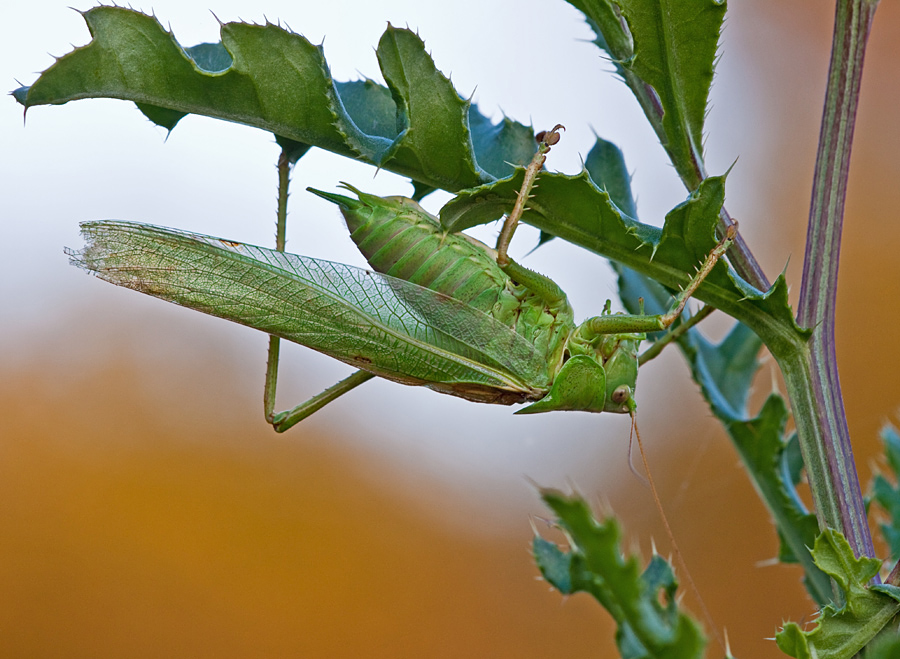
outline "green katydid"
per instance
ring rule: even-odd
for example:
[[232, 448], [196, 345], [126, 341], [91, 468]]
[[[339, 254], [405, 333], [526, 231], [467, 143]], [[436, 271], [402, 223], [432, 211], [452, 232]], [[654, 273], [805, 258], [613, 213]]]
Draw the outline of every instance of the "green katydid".
[[408, 198], [371, 196], [344, 184], [357, 198], [312, 190], [340, 206], [353, 238], [375, 272], [231, 241], [136, 223], [112, 221], [85, 222], [81, 226], [87, 245], [79, 252], [69, 251], [73, 263], [107, 281], [260, 330], [305, 345], [361, 369], [317, 397], [287, 412], [272, 414], [278, 343], [273, 338], [266, 389], [266, 416], [278, 432], [284, 431], [343, 393], [377, 375], [404, 384], [424, 386], [473, 401], [502, 404], [531, 403], [516, 413], [533, 413], [563, 410], [633, 413], [639, 345], [646, 332], [665, 330], [680, 316], [686, 302], [731, 244], [734, 229], [717, 244], [665, 315], [612, 314], [608, 301], [603, 313], [576, 326], [566, 295], [553, 281], [514, 262], [505, 252], [548, 151], [558, 139], [558, 127], [538, 135], [539, 150], [528, 167], [516, 206], [507, 219], [496, 251], [464, 234], [446, 234], [438, 220]]

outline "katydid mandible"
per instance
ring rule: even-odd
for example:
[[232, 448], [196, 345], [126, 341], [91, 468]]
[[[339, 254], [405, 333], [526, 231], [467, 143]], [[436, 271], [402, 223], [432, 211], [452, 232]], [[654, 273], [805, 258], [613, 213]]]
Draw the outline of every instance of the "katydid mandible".
[[575, 326], [573, 311], [563, 291], [552, 280], [509, 259], [506, 249], [550, 148], [558, 139], [559, 126], [538, 135], [538, 150], [528, 167], [516, 205], [505, 222], [496, 251], [465, 234], [447, 234], [437, 220], [412, 200], [401, 197], [375, 197], [344, 184], [357, 198], [310, 190], [340, 206], [352, 237], [374, 271], [221, 239], [131, 222], [101, 221], [80, 224], [87, 245], [79, 252], [68, 250], [72, 263], [107, 281], [300, 343], [361, 369], [342, 382], [292, 410], [273, 415], [269, 395], [274, 393], [275, 377], [271, 349], [266, 391], [266, 416], [280, 433], [342, 394], [376, 375], [403, 384], [423, 386], [472, 401], [499, 404], [530, 403], [516, 414], [569, 410], [634, 414], [639, 345], [647, 332], [666, 330], [680, 316], [686, 302], [730, 246], [735, 234], [734, 226], [712, 250], [666, 314], [611, 314], [609, 301], [601, 314]]

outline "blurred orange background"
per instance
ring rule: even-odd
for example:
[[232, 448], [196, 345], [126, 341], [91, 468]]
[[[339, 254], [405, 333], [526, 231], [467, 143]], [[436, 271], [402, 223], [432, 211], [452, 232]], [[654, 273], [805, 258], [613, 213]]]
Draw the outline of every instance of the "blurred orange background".
[[[528, 551], [532, 533], [528, 517], [546, 515], [528, 478], [565, 490], [571, 483], [601, 510], [613, 509], [628, 531], [626, 546], [648, 556], [652, 537], [665, 555], [670, 548], [648, 492], [626, 467], [627, 423], [612, 419], [598, 431], [594, 418], [576, 414], [576, 425], [529, 426], [501, 408], [472, 416], [462, 451], [430, 446], [428, 439], [452, 418], [482, 413], [463, 401], [440, 402], [409, 423], [410, 439], [395, 439], [392, 423], [408, 409], [441, 397], [426, 391], [395, 405], [396, 385], [371, 385], [375, 402], [365, 409], [366, 388], [284, 436], [276, 436], [261, 420], [264, 337], [130, 297], [63, 267], [62, 271], [98, 296], [61, 305], [38, 330], [20, 331], [13, 289], [32, 281], [29, 272], [4, 271], [3, 351], [0, 363], [0, 657], [303, 657], [614, 656], [613, 628], [606, 613], [584, 594], [564, 600], [541, 581]], [[814, 1], [732, 3], [723, 38], [723, 62], [709, 126], [709, 145], [720, 172], [739, 154], [726, 202], [772, 278], [787, 262], [794, 298], [799, 288], [807, 210], [834, 9]], [[741, 657], [775, 656], [772, 637], [783, 619], [805, 620], [814, 612], [795, 568], [765, 564], [777, 552], [775, 534], [729, 443], [707, 409], [675, 354], [641, 380], [639, 420], [652, 467], [679, 544], [707, 605]], [[836, 339], [842, 383], [861, 481], [868, 484], [879, 450], [878, 431], [900, 404], [900, 349], [890, 338], [900, 322], [896, 291], [900, 276], [899, 186], [900, 8], [884, 2], [877, 13], [863, 80], [845, 225]], [[50, 152], [43, 168], [25, 172], [34, 181], [77, 175], [77, 157]], [[288, 359], [282, 407], [317, 389], [302, 390], [306, 353]], [[28, 247], [60, 252], [35, 220], [6, 211], [2, 224], [34, 222]], [[66, 52], [68, 41], [43, 43], [39, 25], [16, 25], [44, 50]], [[49, 191], [15, 189], [6, 177], [4, 200], [24, 195], [38, 209]], [[23, 128], [16, 110], [1, 130], [8, 135], [41, 131], [37, 115]], [[773, 388], [770, 366], [757, 379], [756, 404]], [[495, 441], [508, 456], [489, 453], [497, 427], [513, 425], [512, 436]], [[122, 135], [145, 127], [130, 108]], [[40, 306], [53, 289], [36, 287], [27, 304]], [[74, 111], [76, 105], [31, 111], [45, 117]], [[121, 155], [121, 168], [141, 158], [140, 151]], [[367, 416], [376, 406], [393, 421]]]

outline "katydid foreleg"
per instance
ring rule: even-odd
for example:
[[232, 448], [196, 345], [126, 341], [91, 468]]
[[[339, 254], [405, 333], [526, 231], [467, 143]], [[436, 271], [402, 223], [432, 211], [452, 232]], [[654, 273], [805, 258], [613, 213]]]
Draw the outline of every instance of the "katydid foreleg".
[[647, 315], [641, 314], [606, 314], [588, 319], [575, 330], [575, 340], [590, 344], [605, 335], [620, 333], [645, 333], [666, 330], [680, 317], [686, 303], [730, 246], [736, 234], [736, 225], [731, 225], [725, 235], [707, 256], [687, 285], [676, 295], [674, 304], [667, 313]]
[[707, 317], [713, 313], [716, 309], [710, 305], [706, 305], [683, 322], [673, 327], [667, 332], [655, 341], [652, 346], [640, 354], [638, 364], [641, 366], [659, 355], [666, 346], [675, 341], [685, 334]]

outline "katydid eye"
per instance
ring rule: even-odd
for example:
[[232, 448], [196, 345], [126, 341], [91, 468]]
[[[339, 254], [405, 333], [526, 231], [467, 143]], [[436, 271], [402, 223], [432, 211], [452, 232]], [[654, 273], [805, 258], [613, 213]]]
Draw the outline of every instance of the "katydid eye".
[[619, 404], [627, 402], [631, 397], [631, 390], [629, 386], [625, 385], [621, 385], [615, 389], [612, 393], [611, 397], [613, 402]]

